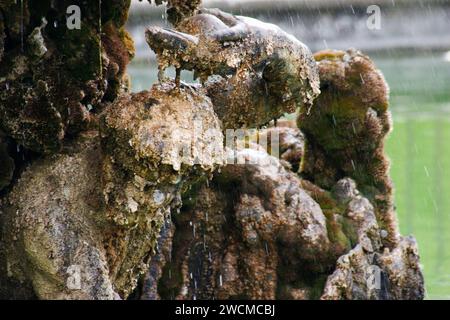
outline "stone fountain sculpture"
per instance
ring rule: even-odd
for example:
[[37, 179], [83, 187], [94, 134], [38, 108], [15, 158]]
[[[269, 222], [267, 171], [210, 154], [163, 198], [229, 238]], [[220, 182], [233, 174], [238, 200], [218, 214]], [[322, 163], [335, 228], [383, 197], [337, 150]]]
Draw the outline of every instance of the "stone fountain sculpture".
[[[0, 71], [0, 86], [9, 88], [0, 95], [0, 173], [1, 209], [0, 294], [24, 298], [57, 299], [237, 299], [423, 299], [423, 281], [415, 239], [400, 237], [396, 224], [392, 190], [383, 143], [392, 126], [388, 106], [388, 90], [385, 80], [369, 58], [356, 50], [319, 52], [313, 56], [306, 46], [277, 27], [251, 18], [235, 16], [216, 10], [199, 9], [200, 1], [173, 0], [168, 2], [168, 15], [175, 29], [149, 28], [145, 37], [158, 56], [161, 80], [148, 91], [130, 94], [127, 89], [126, 66], [131, 55], [129, 37], [123, 29], [126, 17], [127, 1], [111, 1], [110, 11], [102, 13], [105, 35], [99, 39], [94, 35], [98, 20], [91, 19], [85, 46], [99, 48], [102, 58], [89, 63], [84, 74], [61, 73], [71, 81], [72, 95], [61, 94], [54, 67], [58, 66], [57, 53], [70, 54], [58, 35], [29, 18], [35, 7], [25, 2], [30, 44], [40, 40], [47, 50], [38, 61], [39, 52], [28, 49], [18, 55], [2, 39], [15, 36], [16, 21], [0, 22], [1, 58], [14, 62]], [[223, 143], [228, 129], [259, 128], [257, 141], [232, 151]], [[178, 79], [181, 69], [194, 70], [201, 84], [185, 84]], [[298, 121], [269, 124], [287, 113], [298, 111]], [[174, 65], [178, 72], [175, 80], [165, 78], [164, 68]], [[26, 109], [14, 117], [14, 110], [20, 107], [13, 97], [23, 97]], [[18, 8], [12, 3], [2, 5], [2, 12], [14, 13]], [[231, 152], [234, 159], [243, 159], [244, 163], [229, 162]], [[272, 142], [266, 149], [260, 144], [263, 140]], [[279, 158], [273, 154], [279, 145]]]

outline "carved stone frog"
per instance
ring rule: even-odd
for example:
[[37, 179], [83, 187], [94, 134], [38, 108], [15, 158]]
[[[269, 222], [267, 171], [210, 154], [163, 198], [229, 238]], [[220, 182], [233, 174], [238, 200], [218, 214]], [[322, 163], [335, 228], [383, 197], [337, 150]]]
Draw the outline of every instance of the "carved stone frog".
[[181, 70], [193, 70], [207, 89], [216, 110], [226, 129], [244, 127], [260, 126], [287, 113], [295, 112], [298, 107], [309, 109], [320, 92], [317, 67], [310, 51], [302, 42], [273, 24], [264, 23], [256, 19], [228, 14], [217, 9], [202, 9], [192, 16], [184, 19], [176, 25], [176, 30], [170, 30], [158, 27], [149, 27], [146, 32], [146, 38], [149, 45], [158, 55], [160, 72], [159, 77], [160, 81], [164, 81], [164, 70], [171, 65], [177, 68], [177, 84]]

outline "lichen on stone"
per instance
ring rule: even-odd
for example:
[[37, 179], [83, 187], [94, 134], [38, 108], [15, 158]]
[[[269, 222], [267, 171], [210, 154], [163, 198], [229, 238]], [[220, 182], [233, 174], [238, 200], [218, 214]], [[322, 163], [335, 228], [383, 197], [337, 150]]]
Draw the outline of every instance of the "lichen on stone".
[[[124, 76], [126, 67], [133, 53], [132, 45], [123, 26], [126, 21], [115, 16], [118, 12], [126, 13], [130, 4], [130, 0], [104, 1], [104, 7], [113, 7], [113, 14], [103, 13], [100, 19], [98, 4], [93, 2], [87, 3], [83, 11], [83, 28], [70, 30], [66, 26], [66, 8], [73, 3], [69, 1], [62, 1], [40, 4], [35, 1], [7, 1], [0, 4], [2, 15], [0, 25], [0, 89], [0, 128], [21, 145], [36, 152], [49, 154], [60, 150], [66, 138], [71, 137], [88, 128], [92, 120], [92, 112], [101, 109], [103, 101], [112, 101], [118, 93], [126, 89]], [[100, 38], [101, 23], [106, 26], [106, 33]], [[115, 23], [113, 27], [108, 27], [111, 20]]]
[[391, 115], [388, 109], [388, 96], [389, 90], [382, 74], [368, 57], [355, 50], [348, 50], [347, 52], [337, 51], [320, 52], [315, 55], [318, 61], [322, 92], [315, 102], [310, 114], [301, 111], [298, 120], [298, 126], [305, 135], [307, 141], [304, 159], [302, 165], [302, 175], [316, 184], [324, 188], [330, 188], [339, 180], [345, 177], [351, 177], [357, 182], [359, 190], [373, 203], [379, 221], [388, 234], [385, 240], [391, 244], [395, 244], [398, 231], [393, 208], [393, 189], [389, 174], [389, 162], [384, 152], [384, 141], [392, 126]]
[[[195, 15], [185, 18], [174, 31], [151, 26], [146, 33], [147, 41], [152, 49], [157, 53], [161, 71], [172, 65], [179, 69], [194, 70], [205, 86], [225, 129], [261, 126], [287, 113], [295, 112], [300, 107], [309, 110], [315, 97], [319, 94], [319, 82], [316, 65], [308, 48], [302, 43], [276, 26], [245, 17], [231, 15], [216, 9], [202, 9]], [[209, 76], [216, 76], [208, 81]], [[162, 74], [159, 80], [163, 80]]]
[[[0, 257], [0, 296], [48, 299], [420, 299], [424, 298], [423, 279], [415, 239], [400, 237], [396, 226], [392, 189], [383, 142], [391, 127], [387, 83], [370, 59], [358, 51], [322, 51], [313, 56], [305, 45], [279, 28], [257, 20], [199, 7], [200, 1], [168, 0], [168, 13], [175, 30], [150, 27], [145, 38], [158, 55], [161, 80], [147, 91], [128, 93], [125, 68], [133, 55], [132, 40], [124, 29], [130, 0], [104, 0], [100, 9], [97, 2], [87, 4], [83, 29], [71, 32], [61, 27], [66, 1], [43, 3], [24, 1], [22, 7], [10, 0], [0, 4]], [[300, 111], [297, 123], [279, 120], [259, 131], [255, 129], [243, 144], [224, 142], [228, 129], [259, 128], [293, 111]], [[201, 84], [185, 84], [178, 79], [181, 69], [194, 70]], [[177, 76], [173, 81], [164, 77], [163, 70], [170, 65], [177, 67]]]

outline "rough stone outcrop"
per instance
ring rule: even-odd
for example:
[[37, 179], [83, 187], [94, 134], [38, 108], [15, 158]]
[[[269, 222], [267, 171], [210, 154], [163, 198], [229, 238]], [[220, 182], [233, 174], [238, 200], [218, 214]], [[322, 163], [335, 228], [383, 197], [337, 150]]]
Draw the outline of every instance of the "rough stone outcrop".
[[307, 141], [304, 160], [302, 166], [302, 175], [322, 188], [329, 189], [341, 178], [350, 177], [356, 181], [360, 190], [373, 204], [380, 224], [387, 232], [386, 241], [388, 245], [396, 245], [398, 232], [393, 205], [393, 189], [389, 174], [389, 162], [384, 152], [384, 141], [392, 126], [391, 115], [388, 109], [388, 96], [389, 90], [382, 74], [368, 57], [355, 50], [345, 51], [325, 51], [314, 54], [318, 62], [322, 93], [316, 100], [310, 113], [302, 111], [298, 119], [298, 126], [305, 135]]
[[[270, 128], [261, 130], [259, 134], [259, 139], [267, 143], [267, 150], [271, 154], [277, 152], [282, 164], [289, 170], [294, 172], [298, 172], [305, 152], [305, 141], [303, 133], [296, 127], [295, 123], [288, 121], [278, 121], [276, 127], [270, 127]], [[275, 144], [272, 151], [272, 141], [275, 141]]]
[[158, 55], [161, 80], [164, 76], [164, 69], [172, 65], [178, 69], [193, 70], [205, 85], [212, 100], [215, 110], [223, 123], [224, 129], [231, 129], [260, 126], [280, 117], [284, 114], [295, 112], [298, 107], [309, 110], [315, 98], [319, 93], [319, 82], [316, 64], [309, 49], [302, 43], [276, 26], [253, 19], [229, 14], [216, 9], [202, 9], [198, 13], [179, 22], [174, 31], [152, 26], [146, 32], [147, 42]]
[[[221, 149], [223, 139], [217, 117], [208, 98], [188, 86], [174, 95], [170, 94], [174, 87], [167, 84], [163, 86], [155, 86], [152, 91], [119, 97], [116, 102], [105, 108], [100, 136], [94, 132], [83, 135], [64, 149], [62, 153], [35, 162], [23, 174], [5, 200], [3, 208], [6, 253], [9, 276], [25, 282], [30, 282], [37, 296], [42, 299], [103, 299], [126, 298], [136, 286], [138, 277], [147, 271], [164, 224], [170, 222], [171, 213], [181, 206], [181, 192], [196, 180], [211, 173], [222, 160], [222, 154], [209, 152]], [[178, 146], [180, 134], [194, 133], [195, 119], [204, 124], [188, 142], [195, 144], [200, 152], [185, 155], [186, 165], [180, 165], [179, 152], [171, 147]], [[68, 283], [72, 270], [77, 270], [81, 286], [73, 288]], [[215, 129], [215, 134], [208, 134], [210, 129]], [[220, 147], [211, 150], [211, 145]]]
[[[103, 102], [113, 101], [119, 92], [126, 89], [126, 67], [133, 54], [133, 42], [124, 28], [130, 0], [105, 0], [100, 3], [91, 1], [48, 1], [43, 3], [38, 1], [19, 1], [7, 0], [0, 2], [0, 129], [26, 148], [41, 153], [52, 153], [57, 151], [63, 146], [63, 140], [87, 129], [92, 120], [92, 113], [100, 110]], [[69, 29], [66, 25], [68, 16], [67, 9], [72, 5], [78, 5], [81, 9], [82, 28]]]
[[278, 160], [264, 152], [247, 149], [238, 153], [237, 157], [241, 157], [252, 164], [242, 165], [238, 164], [225, 166], [209, 184], [204, 184], [198, 189], [193, 189], [184, 196], [183, 209], [179, 215], [174, 216], [175, 225], [174, 246], [172, 258], [165, 268], [159, 289], [162, 298], [201, 299], [227, 299], [236, 298], [259, 299], [273, 299], [291, 294], [300, 283], [304, 283], [303, 290], [314, 297], [312, 283], [306, 284], [311, 273], [324, 273], [334, 260], [333, 245], [330, 241], [325, 217], [319, 205], [303, 190], [300, 178], [294, 174], [284, 169]]
[[336, 300], [340, 299], [355, 300], [366, 300], [370, 299], [383, 300], [396, 300], [423, 299], [424, 295], [423, 280], [420, 270], [418, 258], [417, 244], [413, 238], [405, 238], [401, 237], [398, 245], [391, 253], [388, 249], [383, 253], [379, 253], [367, 254], [364, 250], [361, 245], [358, 245], [347, 254], [338, 259], [336, 270], [327, 280], [321, 299], [328, 300]]
[[[108, 155], [104, 165], [104, 197], [109, 208], [107, 214], [117, 225], [116, 231], [111, 232], [108, 241], [108, 251], [111, 258], [110, 269], [116, 287], [121, 288], [119, 292], [126, 297], [135, 286], [138, 278], [149, 267], [145, 264], [152, 260], [151, 256], [155, 253], [157, 240], [165, 232], [166, 224], [170, 224], [171, 214], [181, 207], [181, 193], [198, 179], [211, 174], [223, 161], [223, 139], [219, 122], [210, 102], [201, 91], [189, 86], [179, 90], [175, 88], [173, 83], [167, 83], [161, 86], [154, 87], [150, 92], [121, 97], [110, 107], [105, 110], [102, 137], [104, 149]], [[122, 234], [126, 237], [121, 241], [116, 234]], [[137, 267], [141, 268], [133, 271]]]
[[400, 242], [392, 251], [381, 243], [387, 235], [377, 222], [374, 207], [357, 189], [354, 180], [347, 178], [338, 181], [331, 191], [326, 191], [299, 177], [282, 166], [279, 160], [260, 150], [246, 149], [238, 153], [248, 164], [229, 164], [216, 174], [211, 182], [195, 187], [183, 196], [183, 206], [180, 214], [173, 217], [175, 225], [172, 251], [167, 251], [158, 282], [145, 282], [142, 297], [149, 298], [148, 291], [159, 293], [150, 297], [166, 299], [390, 299], [420, 299], [424, 297], [423, 278], [420, 270], [416, 242], [411, 238], [400, 238]]
[[[66, 1], [44, 3], [3, 1], [0, 7], [0, 93], [0, 296], [8, 298], [75, 299], [242, 299], [420, 299], [424, 297], [423, 281], [415, 240], [398, 235], [391, 187], [383, 142], [391, 127], [386, 82], [368, 57], [355, 50], [316, 53], [317, 65], [305, 45], [275, 26], [213, 10], [198, 9], [200, 1], [168, 0], [169, 18], [177, 30], [150, 28], [145, 36], [160, 58], [160, 82], [149, 90], [133, 94], [127, 93], [125, 69], [133, 49], [124, 28], [129, 0], [103, 0], [100, 9], [97, 3], [86, 4], [82, 31], [59, 27], [65, 20]], [[242, 145], [223, 143], [228, 129], [254, 126], [258, 128], [285, 114], [300, 109], [297, 125], [288, 122], [257, 132]], [[165, 79], [163, 72], [168, 65], [196, 71], [202, 82], [199, 86]]]
[[[269, 150], [280, 146], [281, 162], [275, 161], [270, 169], [251, 160], [270, 159], [266, 153], [256, 155], [247, 150], [250, 163], [245, 165], [227, 165], [210, 183], [191, 194], [183, 209], [184, 215], [176, 218], [172, 257], [167, 257], [158, 290], [163, 298], [245, 298], [402, 299], [423, 299], [423, 279], [418, 262], [417, 250], [411, 241], [399, 237], [393, 208], [392, 187], [388, 172], [389, 166], [384, 151], [384, 140], [391, 128], [390, 114], [388, 110], [388, 88], [383, 77], [369, 58], [354, 50], [345, 52], [331, 51], [321, 52], [315, 55], [318, 65], [322, 92], [312, 106], [302, 108], [298, 119], [299, 127], [305, 135], [294, 129], [278, 128], [266, 130], [263, 136], [282, 135], [278, 146], [269, 145]], [[215, 48], [217, 39], [226, 36], [232, 49], [222, 51], [215, 67], [205, 73], [225, 73], [235, 52], [242, 54], [239, 46], [251, 32], [251, 26], [239, 31], [239, 25], [246, 23], [219, 11], [204, 10], [176, 25], [177, 29], [189, 34], [149, 28], [147, 39], [150, 45], [159, 54], [164, 67], [170, 63], [179, 68], [195, 69], [200, 75], [205, 72], [202, 63], [209, 67], [208, 57], [194, 51], [203, 46]], [[285, 172], [293, 170], [297, 173], [297, 195], [307, 192], [326, 220], [326, 239], [319, 242], [327, 248], [324, 253], [322, 247], [310, 239], [301, 239], [301, 226], [289, 219], [290, 213], [306, 214], [299, 208], [284, 208], [276, 196], [284, 197], [285, 205], [290, 201], [275, 185], [291, 186], [293, 182], [280, 172], [283, 163]], [[249, 125], [229, 116], [235, 106], [233, 94], [248, 104], [258, 105], [258, 99], [241, 98], [251, 91], [263, 96], [257, 89], [249, 91], [245, 86], [232, 86], [232, 77], [204, 83], [224, 126], [231, 122], [242, 126]], [[254, 78], [247, 82], [237, 67], [235, 75], [237, 83], [258, 83]], [[228, 102], [225, 115], [220, 108], [224, 87], [227, 97], [223, 100]], [[213, 39], [205, 43], [191, 35], [204, 34]], [[286, 74], [276, 84], [283, 89], [290, 77]], [[297, 257], [289, 248], [302, 250], [304, 256]], [[292, 67], [296, 64], [285, 57], [284, 66]], [[176, 55], [180, 46], [187, 48], [181, 56]], [[404, 290], [399, 289], [399, 278], [403, 277]], [[241, 62], [252, 55], [244, 53]], [[245, 115], [254, 116], [255, 108]], [[238, 108], [240, 117], [246, 108]], [[372, 270], [382, 270], [372, 277]], [[268, 279], [260, 276], [261, 272], [269, 275]], [[283, 106], [282, 99], [278, 99], [278, 106]], [[283, 66], [277, 65], [276, 70], [283, 70]], [[271, 79], [264, 78], [266, 86]], [[253, 171], [265, 173], [252, 175]], [[265, 239], [263, 249], [260, 239]], [[284, 245], [281, 239], [289, 239]], [[393, 268], [398, 274], [392, 276]], [[220, 23], [227, 24], [231, 31]], [[308, 203], [306, 198], [299, 202]], [[315, 226], [310, 220], [307, 225]]]

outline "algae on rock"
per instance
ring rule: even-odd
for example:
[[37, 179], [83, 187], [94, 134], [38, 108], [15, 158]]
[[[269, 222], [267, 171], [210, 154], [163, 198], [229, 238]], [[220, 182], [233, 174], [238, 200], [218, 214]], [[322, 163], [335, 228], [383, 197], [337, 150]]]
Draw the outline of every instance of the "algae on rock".
[[389, 90], [383, 76], [368, 57], [355, 50], [345, 51], [325, 51], [314, 54], [318, 62], [322, 93], [315, 102], [310, 114], [301, 111], [298, 120], [298, 125], [306, 137], [307, 142], [302, 172], [303, 176], [320, 187], [329, 189], [339, 180], [345, 177], [350, 177], [356, 181], [361, 192], [373, 203], [379, 223], [387, 233], [384, 241], [392, 247], [396, 244], [398, 235], [397, 224], [393, 207], [393, 188], [389, 173], [389, 162], [384, 150], [384, 141], [392, 126], [391, 115], [388, 109]]
[[[100, 9], [97, 2], [62, 1], [15, 1], [9, 0], [0, 2], [0, 129], [25, 148], [41, 153], [55, 153], [62, 147], [64, 139], [86, 130], [92, 120], [92, 111], [100, 111], [104, 102], [113, 101], [119, 92], [126, 90], [126, 67], [134, 51], [131, 39], [124, 29], [130, 0], [104, 0]], [[66, 24], [66, 9], [73, 4], [83, 5], [81, 29], [67, 29]]]
[[197, 14], [178, 23], [175, 31], [154, 27], [147, 28], [146, 36], [149, 46], [157, 53], [160, 66], [160, 80], [163, 80], [163, 72], [166, 67], [173, 65], [178, 69], [193, 70], [205, 86], [225, 129], [250, 128], [261, 126], [288, 113], [295, 112], [298, 107], [309, 111], [314, 100], [319, 93], [319, 82], [317, 68], [310, 50], [301, 42], [278, 27], [255, 19], [231, 15], [216, 9], [202, 9]]
[[[126, 298], [135, 288], [139, 276], [146, 272], [156, 250], [157, 241], [165, 224], [181, 205], [181, 193], [198, 179], [210, 174], [221, 160], [223, 155], [214, 153], [221, 148], [223, 139], [218, 120], [208, 99], [191, 87], [186, 87], [173, 96], [173, 85], [156, 86], [149, 92], [122, 96], [104, 110], [100, 135], [94, 131], [82, 135], [57, 155], [37, 161], [28, 168], [5, 199], [4, 212], [5, 218], [4, 227], [8, 266], [14, 278], [30, 283], [38, 297], [44, 299], [101, 299]], [[194, 132], [195, 119], [210, 126], [197, 129], [196, 144], [202, 152], [190, 156], [195, 163], [179, 166], [178, 151], [165, 153], [161, 152], [162, 147], [167, 151], [178, 145], [179, 134], [175, 131]], [[67, 271], [74, 267], [80, 268], [81, 288], [66, 287]], [[218, 135], [209, 135], [209, 129], [214, 129]]]
[[[0, 225], [0, 295], [24, 298], [61, 299], [195, 299], [423, 299], [424, 291], [416, 241], [398, 235], [388, 163], [384, 150], [384, 140], [392, 125], [388, 108], [388, 88], [382, 76], [368, 57], [357, 51], [322, 51], [313, 57], [308, 48], [276, 26], [214, 10], [200, 9], [200, 1], [168, 0], [168, 15], [176, 30], [151, 27], [145, 37], [160, 59], [160, 82], [147, 91], [131, 94], [127, 88], [126, 66], [133, 54], [132, 41], [124, 29], [130, 0], [103, 0], [101, 5], [87, 2], [81, 31], [62, 28], [67, 1], [43, 3], [23, 1], [23, 8], [11, 0], [0, 3]], [[271, 144], [251, 144], [233, 151], [223, 146], [226, 129], [261, 127], [282, 115], [299, 109], [298, 124], [286, 122], [259, 131], [258, 138]], [[202, 81], [195, 85], [165, 79], [162, 70], [170, 65], [195, 71]], [[228, 163], [230, 152], [245, 163]], [[279, 159], [271, 152], [279, 147]]]

